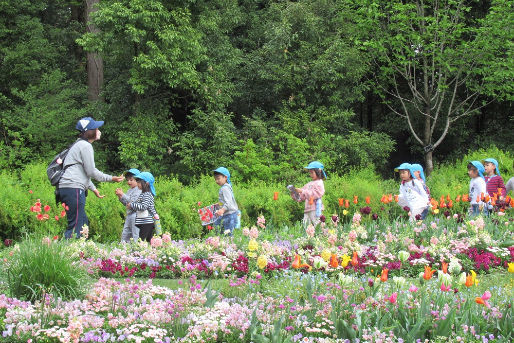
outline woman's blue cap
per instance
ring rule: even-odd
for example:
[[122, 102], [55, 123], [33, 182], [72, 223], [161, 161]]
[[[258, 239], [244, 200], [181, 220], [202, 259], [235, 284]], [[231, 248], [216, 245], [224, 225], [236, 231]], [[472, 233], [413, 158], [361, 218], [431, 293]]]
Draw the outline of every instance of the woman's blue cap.
[[126, 171], [125, 172], [124, 174], [131, 174], [135, 176], [141, 173], [138, 169], [132, 168]]
[[214, 173], [218, 173], [223, 175], [227, 177], [227, 184], [228, 182], [231, 186], [230, 177], [230, 173], [228, 169], [224, 167], [218, 167], [217, 169], [213, 170]]
[[478, 161], [472, 161], [468, 162], [470, 163], [476, 168], [478, 172], [480, 177], [484, 178], [483, 173], [485, 172], [485, 168], [484, 168], [483, 164]]
[[492, 158], [488, 158], [483, 161], [485, 162], [493, 163], [495, 165], [496, 169], [496, 173], [500, 176], [501, 176], [500, 171], [498, 165], [498, 161], [496, 159]]
[[409, 170], [410, 174], [411, 174], [412, 178], [416, 178], [414, 174], [414, 171], [412, 165], [410, 163], [404, 162], [399, 166], [394, 169], [395, 172], [397, 172], [401, 170]]
[[142, 172], [134, 176], [134, 178], [144, 180], [142, 181], [148, 182], [150, 187], [151, 193], [155, 196], [156, 196], [156, 192], [154, 186], [154, 184], [155, 180], [153, 175], [149, 172]]
[[325, 178], [326, 178], [326, 174], [324, 170], [324, 166], [321, 162], [317, 161], [313, 161], [309, 163], [308, 166], [304, 167], [306, 169], [321, 169]]
[[100, 127], [104, 124], [104, 121], [95, 121], [93, 118], [89, 117], [84, 117], [77, 122], [76, 127], [77, 130], [83, 132], [90, 130], [96, 129]]
[[413, 171], [418, 171], [420, 172], [420, 176], [423, 180], [425, 183], [426, 181], [423, 168], [420, 164], [412, 164], [411, 166]]

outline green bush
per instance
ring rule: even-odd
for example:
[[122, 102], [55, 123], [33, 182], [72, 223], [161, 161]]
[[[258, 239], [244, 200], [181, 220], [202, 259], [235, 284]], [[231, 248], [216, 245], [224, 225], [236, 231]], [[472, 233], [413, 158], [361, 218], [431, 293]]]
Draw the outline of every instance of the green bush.
[[73, 260], [70, 256], [72, 252], [68, 248], [67, 242], [52, 242], [44, 243], [41, 238], [29, 238], [20, 243], [17, 249], [11, 250], [15, 253], [8, 258], [8, 262], [4, 266], [6, 272], [2, 274], [6, 277], [11, 296], [20, 299], [32, 300], [39, 299], [45, 292], [64, 299], [74, 299], [83, 295], [84, 291], [90, 280], [86, 270], [81, 267], [78, 259]]
[[[0, 238], [17, 238], [23, 233], [63, 234], [66, 224], [65, 217], [57, 222], [51, 219], [45, 222], [35, 219], [35, 214], [30, 212], [30, 208], [38, 198], [44, 204], [52, 204], [51, 217], [61, 208], [55, 209], [53, 191], [46, 177], [44, 164], [34, 164], [26, 167], [19, 175], [3, 171], [0, 175], [4, 181], [5, 192], [0, 192]], [[201, 207], [217, 202], [219, 188], [215, 183], [211, 175], [198, 178], [188, 186], [184, 186], [176, 177], [158, 177], [155, 186], [157, 191], [156, 208], [161, 217], [164, 230], [170, 232], [173, 238], [180, 239], [203, 236], [206, 231], [200, 224], [197, 212], [200, 201]], [[326, 193], [323, 199], [326, 217], [333, 214], [341, 215], [343, 208], [338, 207], [338, 198], [350, 199], [349, 216], [364, 206], [370, 206], [373, 213], [380, 213], [381, 218], [390, 219], [405, 214], [393, 203], [386, 206], [386, 211], [381, 211], [382, 204], [379, 200], [383, 194], [398, 194], [399, 180], [382, 180], [372, 167], [351, 170], [339, 176], [335, 170], [328, 170], [328, 178], [325, 182]], [[247, 174], [234, 172], [232, 180], [235, 197], [242, 212], [242, 226], [252, 226], [260, 214], [264, 215], [268, 223], [276, 227], [283, 225], [291, 226], [303, 218], [303, 204], [295, 202], [290, 198], [285, 182], [273, 179], [242, 182], [240, 178], [257, 173], [257, 170], [247, 170]], [[491, 156], [499, 160], [503, 177], [513, 174], [512, 163], [514, 159], [512, 154], [494, 148], [470, 153], [454, 163], [438, 166], [427, 180], [432, 196], [437, 197], [448, 194], [453, 198], [458, 194], [468, 193], [469, 178], [466, 173], [467, 161], [473, 159], [481, 160]], [[118, 186], [127, 189], [127, 184], [101, 183], [98, 190], [107, 197], [98, 200], [91, 192], [87, 200], [86, 211], [90, 220], [90, 236], [97, 241], [104, 242], [120, 240], [125, 214], [125, 209], [113, 192]], [[303, 170], [296, 172], [295, 186], [300, 187], [310, 181], [308, 174]], [[372, 200], [369, 205], [364, 202], [367, 195]], [[278, 200], [273, 200], [274, 191], [279, 193]], [[358, 196], [358, 204], [353, 204], [353, 196]], [[242, 154], [238, 157], [242, 162]]]

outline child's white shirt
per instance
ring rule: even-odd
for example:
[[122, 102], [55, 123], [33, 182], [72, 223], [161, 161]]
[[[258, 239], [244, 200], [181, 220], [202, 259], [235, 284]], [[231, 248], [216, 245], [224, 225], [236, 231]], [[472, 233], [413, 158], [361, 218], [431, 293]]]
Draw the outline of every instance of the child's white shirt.
[[[482, 194], [487, 194], [486, 189], [486, 183], [483, 177], [477, 176], [477, 177], [470, 179], [469, 193], [470, 203], [471, 204], [477, 204], [482, 205], [483, 203], [481, 199]], [[478, 196], [480, 200], [477, 203], [477, 198]]]
[[415, 209], [427, 208], [429, 206], [429, 202], [428, 195], [425, 190], [423, 186], [419, 180], [411, 180], [400, 185], [398, 204], [403, 207], [408, 206], [412, 211]]

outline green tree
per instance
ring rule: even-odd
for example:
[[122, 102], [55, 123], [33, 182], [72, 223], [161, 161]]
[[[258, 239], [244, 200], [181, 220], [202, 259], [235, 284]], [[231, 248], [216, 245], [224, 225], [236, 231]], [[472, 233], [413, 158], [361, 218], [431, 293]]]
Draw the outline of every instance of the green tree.
[[[495, 72], [502, 74], [500, 79], [512, 84], [512, 59], [505, 58], [512, 55], [512, 28], [505, 33], [493, 21], [499, 16], [512, 17], [511, 5], [503, 1], [494, 1], [494, 5], [484, 20], [469, 17], [472, 4], [463, 0], [418, 0], [410, 2], [398, 1], [363, 0], [349, 3], [349, 9], [346, 13], [360, 28], [355, 36], [356, 43], [368, 52], [370, 62], [379, 68], [375, 81], [388, 107], [403, 119], [415, 141], [423, 147], [427, 173], [433, 169], [433, 151], [441, 144], [454, 123], [461, 118], [475, 113], [491, 99], [484, 102], [479, 98], [482, 93], [496, 94], [512, 98], [512, 86], [500, 88], [493, 85]], [[510, 45], [501, 47], [498, 37], [510, 36]], [[486, 66], [491, 63], [498, 68], [492, 69]]]

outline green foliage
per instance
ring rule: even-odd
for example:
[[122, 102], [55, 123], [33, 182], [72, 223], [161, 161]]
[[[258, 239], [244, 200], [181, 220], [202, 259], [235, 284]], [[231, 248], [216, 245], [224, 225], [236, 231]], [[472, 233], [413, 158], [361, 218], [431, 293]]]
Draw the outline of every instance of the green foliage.
[[27, 239], [18, 244], [18, 249], [14, 249], [14, 254], [5, 268], [5, 273], [9, 287], [10, 292], [10, 296], [27, 300], [38, 300], [46, 293], [51, 293], [58, 297], [65, 299], [75, 299], [83, 295], [90, 280], [86, 271], [81, 267], [79, 263], [70, 256], [70, 251], [66, 242], [52, 242], [44, 243], [37, 235], [35, 238]]

